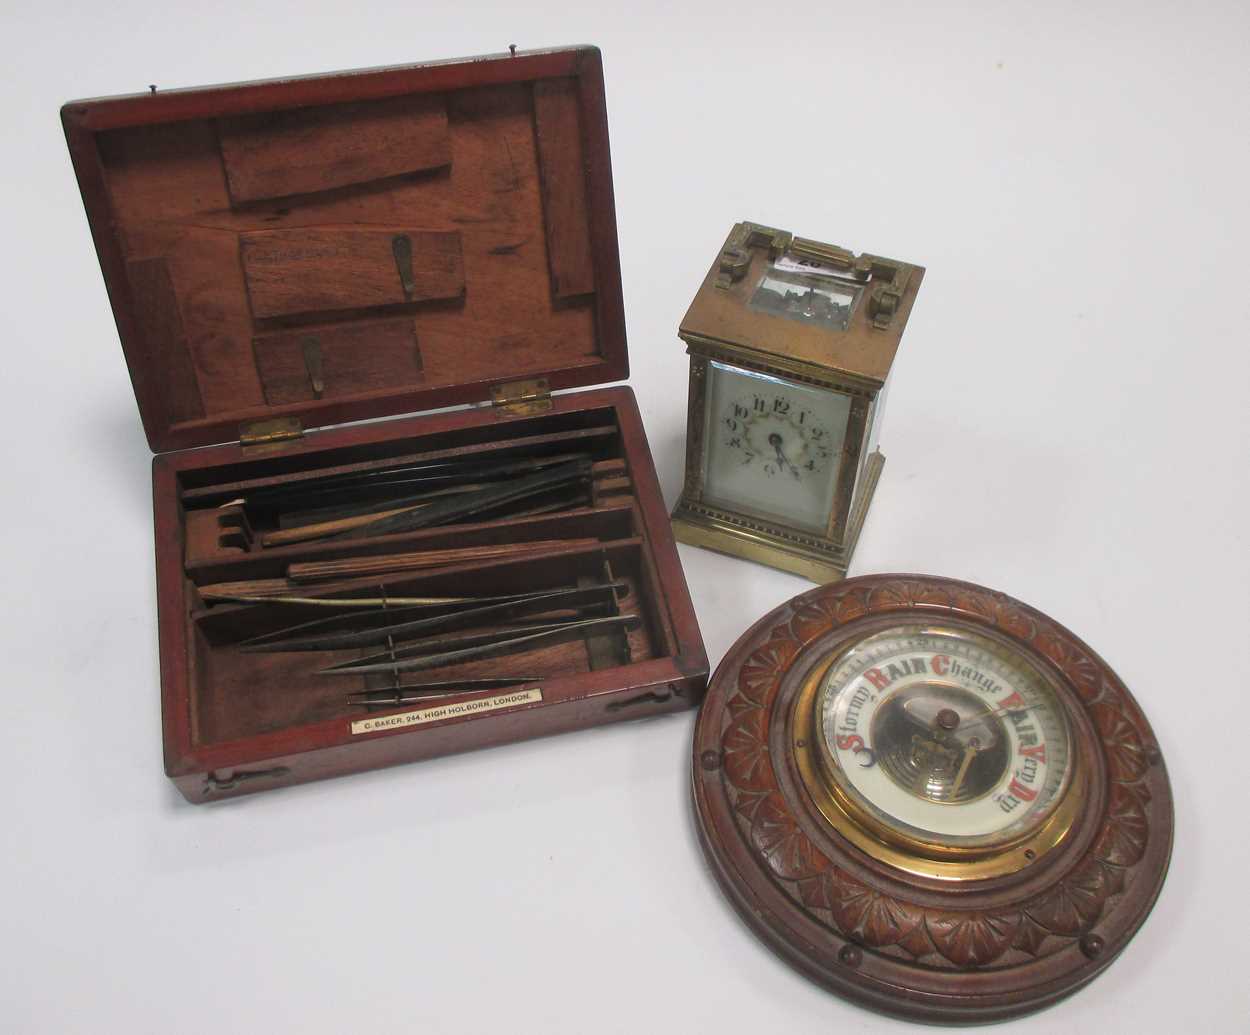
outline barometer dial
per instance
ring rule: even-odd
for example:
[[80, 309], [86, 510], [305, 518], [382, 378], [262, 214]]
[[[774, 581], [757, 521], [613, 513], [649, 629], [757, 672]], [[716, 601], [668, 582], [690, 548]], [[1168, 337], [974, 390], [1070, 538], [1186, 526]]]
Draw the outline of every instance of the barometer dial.
[[1036, 830], [1052, 814], [1071, 782], [1070, 736], [1064, 710], [1046, 679], [1017, 652], [971, 631], [899, 625], [866, 638], [839, 655], [821, 681], [815, 697], [816, 721], [824, 773], [853, 813], [875, 822], [901, 840], [955, 847], [991, 847], [1015, 842]]

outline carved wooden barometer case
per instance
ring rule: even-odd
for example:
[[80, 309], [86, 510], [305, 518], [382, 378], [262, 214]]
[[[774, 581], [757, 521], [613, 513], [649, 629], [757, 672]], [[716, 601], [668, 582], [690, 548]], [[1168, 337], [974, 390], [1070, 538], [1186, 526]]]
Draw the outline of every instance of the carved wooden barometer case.
[[823, 985], [871, 1007], [925, 1021], [970, 1022], [1002, 1019], [1044, 1006], [1090, 980], [1115, 957], [1144, 920], [1160, 889], [1170, 854], [1173, 820], [1169, 781], [1151, 728], [1127, 688], [1095, 653], [1050, 618], [1000, 593], [938, 577], [882, 575], [851, 579], [801, 595], [765, 616], [737, 642], [715, 674], [694, 735], [694, 790], [700, 836], [715, 874], [747, 922], [780, 954]]
[[885, 459], [876, 446], [886, 382], [923, 274], [922, 268], [801, 238], [787, 232], [744, 222], [735, 225], [679, 328], [691, 358], [685, 483], [673, 519], [677, 539], [764, 563], [823, 582], [844, 577]]

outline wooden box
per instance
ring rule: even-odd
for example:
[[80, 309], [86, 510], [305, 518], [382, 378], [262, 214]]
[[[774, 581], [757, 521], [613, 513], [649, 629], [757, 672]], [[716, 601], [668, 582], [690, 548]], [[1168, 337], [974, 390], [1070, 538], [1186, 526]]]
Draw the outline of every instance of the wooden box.
[[[154, 500], [165, 769], [188, 800], [199, 802], [544, 734], [671, 711], [699, 703], [708, 664], [631, 388], [587, 388], [627, 377], [628, 366], [601, 59], [595, 48], [572, 48], [315, 77], [68, 103], [62, 120], [154, 462]], [[362, 656], [360, 646], [327, 654], [248, 652], [242, 642], [293, 622], [347, 613], [346, 606], [229, 599], [220, 587], [239, 583], [302, 600], [496, 596], [600, 584], [612, 580], [612, 608], [632, 623], [513, 656], [486, 658], [420, 674], [448, 682], [526, 677], [524, 685], [380, 706], [347, 705], [345, 696], [403, 683], [397, 672], [318, 680], [324, 661]], [[288, 492], [301, 482], [404, 465], [499, 465], [571, 452], [587, 459], [577, 496], [522, 512], [473, 514], [448, 525], [290, 543], [248, 508], [261, 490]], [[293, 566], [335, 561], [354, 575], [289, 592]], [[419, 556], [419, 569], [361, 576], [372, 558], [383, 571], [398, 554]]]

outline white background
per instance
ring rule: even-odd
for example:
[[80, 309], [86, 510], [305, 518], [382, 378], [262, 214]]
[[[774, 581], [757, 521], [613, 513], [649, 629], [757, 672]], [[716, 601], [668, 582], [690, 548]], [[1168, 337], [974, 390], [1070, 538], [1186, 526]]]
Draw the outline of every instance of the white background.
[[[1250, 915], [1247, 736], [1247, 455], [1250, 19], [1246, 3], [904, 3], [548, 3], [183, 5], [125, 0], [107, 4], [3, 4], [3, 348], [4, 698], [0, 759], [6, 845], [0, 855], [0, 1030], [24, 1032], [662, 1031], [903, 1030], [830, 996], [783, 966], [741, 925], [704, 869], [693, 833], [686, 767], [693, 715], [592, 731], [197, 808], [184, 805], [161, 773], [148, 453], [59, 127], [57, 107], [69, 98], [445, 57], [587, 41], [603, 46], [634, 384], [669, 505], [681, 480], [687, 362], [674, 330], [730, 224], [745, 218], [928, 266], [900, 355], [881, 442], [889, 459], [853, 570], [939, 572], [1000, 588], [1048, 612], [1086, 639], [1120, 672], [1154, 722], [1174, 784], [1177, 824], [1173, 867], [1155, 912], [1119, 960], [1089, 988], [1017, 1030], [1245, 1032], [1250, 1014]], [[713, 662], [757, 616], [808, 586], [799, 579], [683, 546], [682, 557]]]

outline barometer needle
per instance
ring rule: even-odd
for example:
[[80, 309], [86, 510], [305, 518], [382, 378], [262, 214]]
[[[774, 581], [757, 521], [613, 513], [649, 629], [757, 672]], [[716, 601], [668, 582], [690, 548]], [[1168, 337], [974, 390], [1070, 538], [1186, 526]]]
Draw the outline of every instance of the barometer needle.
[[953, 785], [951, 791], [951, 798], [955, 797], [958, 793], [972, 761], [978, 752], [980, 745], [979, 738], [973, 737], [965, 748], [963, 757]]
[[1003, 715], [1017, 712], [1022, 713], [1029, 712], [1034, 709], [1034, 705], [1025, 705], [1021, 707], [1001, 707], [988, 711], [982, 715], [968, 721], [964, 726], [969, 726], [983, 723], [989, 719]]

